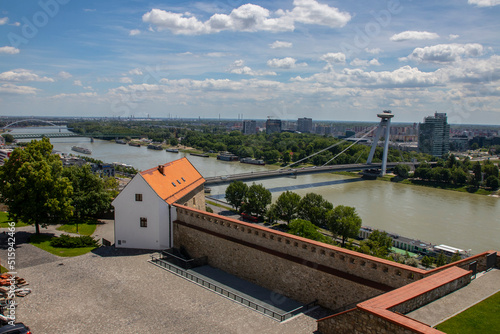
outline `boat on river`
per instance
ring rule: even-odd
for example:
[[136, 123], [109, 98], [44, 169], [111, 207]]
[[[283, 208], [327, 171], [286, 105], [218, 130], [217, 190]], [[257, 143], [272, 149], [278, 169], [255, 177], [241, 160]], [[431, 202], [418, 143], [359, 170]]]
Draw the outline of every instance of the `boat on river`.
[[167, 147], [166, 152], [175, 153], [179, 153], [179, 150], [177, 149], [172, 148], [168, 148]]
[[92, 154], [92, 151], [89, 149], [82, 147], [77, 146], [73, 146], [71, 149], [76, 152], [86, 154]]

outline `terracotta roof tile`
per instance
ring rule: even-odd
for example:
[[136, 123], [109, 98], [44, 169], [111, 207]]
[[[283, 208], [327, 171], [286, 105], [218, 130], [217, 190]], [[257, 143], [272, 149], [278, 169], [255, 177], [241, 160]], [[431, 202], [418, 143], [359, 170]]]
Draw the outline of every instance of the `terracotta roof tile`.
[[174, 203], [205, 182], [205, 180], [202, 176], [190, 162], [187, 158], [183, 157], [183, 158], [144, 171], [140, 173], [145, 180], [158, 195], [161, 198], [169, 204], [173, 204]]

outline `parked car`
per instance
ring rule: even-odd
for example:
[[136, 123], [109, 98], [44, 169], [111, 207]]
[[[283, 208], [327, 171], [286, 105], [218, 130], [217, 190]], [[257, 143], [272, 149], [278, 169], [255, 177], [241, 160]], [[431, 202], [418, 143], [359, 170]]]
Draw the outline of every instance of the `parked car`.
[[258, 222], [258, 217], [256, 217], [246, 213], [241, 213], [241, 216], [246, 220], [254, 222]]
[[17, 323], [13, 325], [8, 324], [1, 327], [0, 328], [0, 334], [32, 334], [32, 333], [28, 327], [22, 323]]

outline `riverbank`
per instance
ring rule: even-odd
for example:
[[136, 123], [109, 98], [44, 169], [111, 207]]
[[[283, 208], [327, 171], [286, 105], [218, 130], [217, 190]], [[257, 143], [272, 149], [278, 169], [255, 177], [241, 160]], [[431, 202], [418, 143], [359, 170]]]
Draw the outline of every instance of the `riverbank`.
[[[457, 186], [453, 184], [441, 183], [437, 182], [420, 180], [416, 179], [403, 179], [393, 174], [387, 174], [381, 177], [377, 177], [376, 180], [381, 181], [392, 182], [400, 184], [433, 188], [436, 189], [447, 190], [471, 194], [482, 195], [493, 197], [500, 197], [500, 190], [489, 190], [482, 188], [473, 188], [467, 185]], [[354, 172], [334, 172], [331, 174], [346, 176], [356, 178], [361, 178], [361, 174]]]

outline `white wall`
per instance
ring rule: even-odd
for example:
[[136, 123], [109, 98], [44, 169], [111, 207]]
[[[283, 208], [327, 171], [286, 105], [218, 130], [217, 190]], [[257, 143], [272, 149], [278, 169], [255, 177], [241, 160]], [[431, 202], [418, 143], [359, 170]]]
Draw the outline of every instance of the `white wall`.
[[[115, 247], [120, 248], [154, 249], [157, 250], [167, 248], [168, 244], [168, 224], [165, 235], [165, 229], [160, 227], [160, 221], [168, 221], [168, 205], [158, 197], [158, 196], [145, 181], [138, 173], [112, 203], [115, 208]], [[140, 227], [140, 217], [147, 217], [147, 228]], [[135, 193], [140, 193], [143, 197], [143, 201], [135, 201]]]

